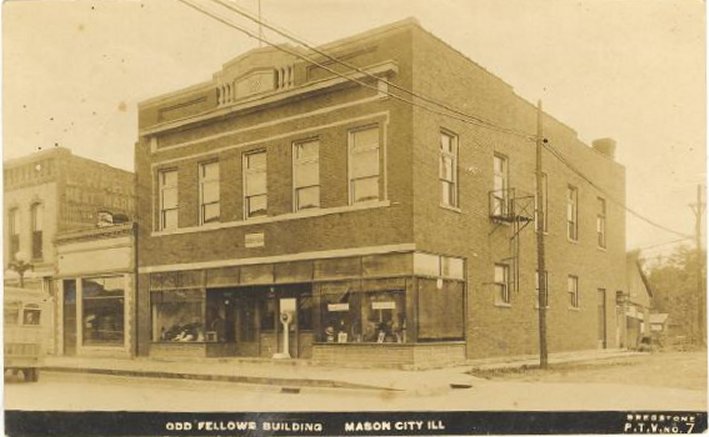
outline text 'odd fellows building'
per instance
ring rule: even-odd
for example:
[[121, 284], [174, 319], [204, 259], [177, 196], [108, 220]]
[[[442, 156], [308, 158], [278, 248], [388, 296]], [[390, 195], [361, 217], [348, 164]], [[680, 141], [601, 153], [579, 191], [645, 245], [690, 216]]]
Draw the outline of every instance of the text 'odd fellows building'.
[[[323, 51], [358, 68], [357, 72], [316, 53], [307, 53], [316, 63], [299, 58], [300, 49], [284, 46], [288, 53], [269, 47], [252, 50], [226, 63], [212, 80], [140, 103], [136, 153], [138, 233], [137, 354], [155, 356], [175, 355], [271, 357], [276, 354], [325, 362], [382, 365], [433, 365], [492, 355], [535, 353], [538, 347], [536, 229], [545, 233], [549, 300], [547, 314], [550, 351], [616, 347], [625, 315], [616, 304], [616, 294], [625, 291], [625, 211], [606, 196], [624, 203], [624, 168], [614, 161], [614, 142], [608, 138], [585, 146], [572, 129], [544, 114], [544, 135], [570, 164], [582, 169], [600, 191], [548, 152], [544, 156], [543, 201], [547, 212], [544, 223], [535, 223], [535, 107], [515, 94], [513, 88], [408, 19], [319, 47]], [[401, 91], [400, 86], [483, 120], [441, 114], [447, 112]]]

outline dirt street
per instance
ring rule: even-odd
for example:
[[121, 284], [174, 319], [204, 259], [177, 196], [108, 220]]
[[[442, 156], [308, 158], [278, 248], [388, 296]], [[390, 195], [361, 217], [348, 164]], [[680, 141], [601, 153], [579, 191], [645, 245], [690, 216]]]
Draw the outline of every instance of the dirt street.
[[707, 360], [706, 351], [694, 352], [656, 352], [648, 355], [605, 360], [587, 363], [575, 363], [551, 365], [547, 372], [539, 369], [529, 369], [510, 371], [474, 371], [474, 375], [497, 381], [501, 380], [512, 381], [538, 382], [589, 383], [606, 383], [662, 387], [706, 391], [707, 385]]

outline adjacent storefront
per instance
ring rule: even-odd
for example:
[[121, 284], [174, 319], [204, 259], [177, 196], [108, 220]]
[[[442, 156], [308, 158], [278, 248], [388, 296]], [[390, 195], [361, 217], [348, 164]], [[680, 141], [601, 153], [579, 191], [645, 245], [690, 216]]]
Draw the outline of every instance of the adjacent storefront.
[[132, 224], [125, 224], [57, 236], [58, 272], [55, 281], [58, 327], [57, 334], [58, 354], [65, 355], [133, 356], [135, 344], [132, 340], [135, 285], [134, 237]]

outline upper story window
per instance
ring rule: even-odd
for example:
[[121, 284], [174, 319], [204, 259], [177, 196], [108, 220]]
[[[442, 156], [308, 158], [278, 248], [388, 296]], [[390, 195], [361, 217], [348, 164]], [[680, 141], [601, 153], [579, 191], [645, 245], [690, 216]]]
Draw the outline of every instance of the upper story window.
[[569, 275], [567, 281], [567, 288], [569, 295], [569, 301], [570, 307], [575, 308], [579, 308], [580, 304], [579, 293], [579, 281], [578, 277], [573, 275]]
[[496, 303], [500, 304], [510, 304], [511, 300], [510, 291], [510, 269], [509, 265], [503, 264], [495, 264], [494, 269], [494, 275], [495, 297]]
[[566, 210], [567, 228], [567, 236], [571, 241], [578, 241], [578, 189], [572, 186], [568, 186], [567, 191], [567, 206]]
[[[536, 186], [537, 182], [535, 177], [535, 228], [539, 231], [547, 232], [548, 228], [548, 182], [546, 173], [542, 173], [541, 182], [541, 196], [542, 200], [541, 204], [540, 204], [537, 194]], [[543, 223], [539, 223], [539, 213], [540, 207], [543, 213]]]
[[596, 222], [597, 236], [597, 240], [598, 246], [602, 248], [606, 248], [606, 200], [598, 196], [597, 201], [598, 201], [597, 208], [598, 208]]
[[9, 245], [9, 256], [10, 260], [15, 260], [17, 252], [20, 250], [20, 233], [19, 210], [16, 208], [11, 208], [8, 213], [8, 221]]
[[263, 216], [267, 215], [267, 162], [265, 150], [246, 154], [243, 157], [244, 191], [244, 217], [248, 219], [252, 217]]
[[362, 202], [377, 200], [379, 199], [379, 180], [380, 174], [379, 151], [379, 130], [378, 126], [366, 128], [349, 132], [349, 196], [351, 204]]
[[200, 224], [205, 224], [219, 221], [220, 217], [220, 184], [219, 161], [204, 163], [200, 165], [199, 183], [200, 191]]
[[178, 175], [177, 170], [166, 170], [159, 172], [158, 176], [159, 180], [159, 186], [160, 230], [170, 230], [178, 228]]
[[43, 205], [40, 203], [34, 203], [31, 208], [31, 218], [32, 240], [32, 259], [43, 259]]
[[457, 137], [449, 133], [441, 131], [440, 136], [440, 163], [439, 176], [441, 188], [441, 204], [445, 206], [458, 207], [457, 174], [458, 146]]
[[493, 160], [493, 195], [492, 199], [493, 203], [493, 207], [492, 216], [503, 216], [507, 214], [509, 205], [509, 196], [508, 192], [509, 186], [508, 163], [508, 159], [501, 155], [495, 154]]
[[[545, 308], [549, 308], [549, 280], [548, 271], [544, 271], [544, 289], [545, 291], [542, 296], [543, 301], [545, 304]], [[540, 277], [538, 269], [535, 273], [535, 291], [536, 297], [535, 306], [539, 308], [539, 303], [540, 281]]]
[[293, 171], [294, 211], [297, 211], [310, 208], [318, 208], [320, 204], [319, 157], [319, 140], [307, 141], [293, 144]]

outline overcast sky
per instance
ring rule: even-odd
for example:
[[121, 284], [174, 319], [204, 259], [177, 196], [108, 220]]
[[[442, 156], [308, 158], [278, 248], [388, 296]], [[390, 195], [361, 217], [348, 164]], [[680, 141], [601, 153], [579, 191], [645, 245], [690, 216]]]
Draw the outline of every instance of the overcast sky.
[[[541, 97], [546, 111], [575, 129], [583, 141], [609, 136], [618, 140], [617, 160], [627, 167], [627, 205], [656, 221], [684, 233], [694, 233], [694, 217], [688, 206], [696, 198], [696, 185], [705, 180], [705, 4], [698, 0], [355, 0], [262, 0], [262, 16], [311, 42], [321, 44], [406, 17], [416, 17], [423, 26], [513, 86], [522, 97], [534, 102]], [[257, 42], [173, 0], [11, 1], [3, 3], [3, 147], [5, 160], [58, 144], [71, 148], [74, 153], [132, 170], [133, 145], [137, 137], [137, 101], [207, 80], [230, 58], [257, 46]], [[628, 215], [628, 249], [676, 240], [677, 236], [655, 228]], [[256, 11], [257, 0], [234, 0], [237, 5]], [[237, 17], [237, 21], [255, 29], [254, 24]]]

